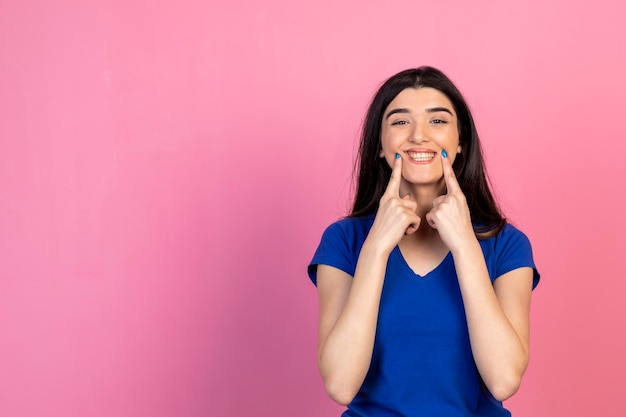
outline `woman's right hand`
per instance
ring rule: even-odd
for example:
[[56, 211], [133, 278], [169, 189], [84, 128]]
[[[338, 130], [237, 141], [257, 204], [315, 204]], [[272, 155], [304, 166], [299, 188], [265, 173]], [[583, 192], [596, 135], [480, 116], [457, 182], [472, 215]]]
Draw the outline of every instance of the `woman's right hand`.
[[422, 219], [416, 213], [417, 207], [417, 203], [411, 199], [410, 194], [400, 197], [400, 187], [402, 176], [402, 159], [399, 154], [396, 154], [391, 176], [387, 187], [383, 195], [380, 200], [378, 209], [373, 226], [369, 233], [367, 240], [371, 240], [373, 244], [380, 245], [379, 248], [389, 254], [400, 241], [404, 235], [413, 234], [418, 228]]

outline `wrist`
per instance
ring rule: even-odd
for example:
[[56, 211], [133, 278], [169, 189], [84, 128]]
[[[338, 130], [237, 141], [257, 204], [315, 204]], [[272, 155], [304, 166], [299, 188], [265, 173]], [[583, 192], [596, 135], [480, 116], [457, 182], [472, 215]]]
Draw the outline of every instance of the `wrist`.
[[460, 243], [453, 248], [449, 248], [452, 254], [455, 258], [463, 258], [469, 256], [475, 256], [479, 253], [482, 257], [482, 249], [478, 240], [475, 235], [471, 234], [473, 235], [469, 236]]
[[366, 256], [370, 259], [380, 259], [386, 261], [390, 254], [393, 248], [387, 248], [378, 241], [376, 240], [371, 240], [367, 237], [361, 249], [360, 256]]

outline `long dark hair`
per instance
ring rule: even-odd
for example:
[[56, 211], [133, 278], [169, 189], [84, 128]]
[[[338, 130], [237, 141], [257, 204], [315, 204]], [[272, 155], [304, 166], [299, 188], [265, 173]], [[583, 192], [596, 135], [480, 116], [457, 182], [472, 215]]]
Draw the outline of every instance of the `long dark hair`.
[[486, 176], [479, 138], [469, 107], [460, 92], [447, 76], [433, 67], [424, 66], [419, 68], [405, 70], [389, 78], [380, 88], [373, 98], [364, 120], [358, 155], [354, 168], [354, 173], [357, 180], [354, 202], [350, 217], [358, 217], [376, 212], [381, 198], [390, 179], [391, 169], [384, 158], [380, 158], [381, 140], [381, 129], [383, 113], [393, 99], [406, 88], [433, 88], [444, 94], [451, 102], [457, 115], [459, 134], [459, 143], [463, 151], [458, 154], [453, 164], [454, 171], [468, 204], [475, 233], [478, 238], [488, 238], [498, 233], [506, 222], [493, 196]]

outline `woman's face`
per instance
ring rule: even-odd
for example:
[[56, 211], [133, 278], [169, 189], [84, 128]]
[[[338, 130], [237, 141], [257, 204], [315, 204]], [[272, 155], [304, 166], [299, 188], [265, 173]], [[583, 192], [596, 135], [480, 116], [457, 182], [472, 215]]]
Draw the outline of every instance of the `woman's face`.
[[443, 181], [443, 172], [441, 160], [441, 151], [445, 149], [452, 164], [460, 151], [457, 116], [449, 99], [442, 93], [436, 89], [424, 87], [424, 88], [408, 88], [400, 92], [384, 111], [382, 120], [381, 139], [382, 150], [381, 154], [392, 167], [396, 152], [401, 155], [403, 166], [402, 172], [404, 180], [411, 184], [422, 185], [441, 185]]

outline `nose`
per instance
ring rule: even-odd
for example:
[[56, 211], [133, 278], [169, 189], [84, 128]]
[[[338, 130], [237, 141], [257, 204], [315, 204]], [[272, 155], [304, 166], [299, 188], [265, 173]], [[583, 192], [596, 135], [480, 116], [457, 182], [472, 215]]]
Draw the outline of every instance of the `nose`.
[[427, 141], [428, 141], [428, 137], [427, 132], [423, 123], [418, 122], [414, 122], [410, 140], [413, 142], [417, 143], [421, 143]]

